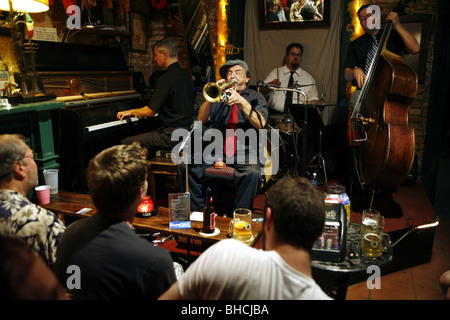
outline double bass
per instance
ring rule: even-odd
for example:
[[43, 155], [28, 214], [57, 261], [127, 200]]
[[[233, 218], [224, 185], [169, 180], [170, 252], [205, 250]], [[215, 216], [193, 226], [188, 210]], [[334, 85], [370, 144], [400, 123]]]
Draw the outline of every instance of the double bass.
[[[353, 147], [357, 149], [355, 162], [356, 168], [361, 185], [371, 185], [394, 188], [401, 184], [407, 176], [414, 160], [415, 148], [415, 139], [414, 130], [408, 127], [408, 116], [411, 103], [416, 97], [418, 86], [417, 74], [412, 68], [405, 64], [400, 56], [386, 49], [386, 45], [392, 28], [392, 22], [387, 20], [378, 48], [351, 116], [352, 130], [356, 132], [357, 137], [352, 140]], [[408, 1], [400, 1], [394, 11], [401, 15]]]

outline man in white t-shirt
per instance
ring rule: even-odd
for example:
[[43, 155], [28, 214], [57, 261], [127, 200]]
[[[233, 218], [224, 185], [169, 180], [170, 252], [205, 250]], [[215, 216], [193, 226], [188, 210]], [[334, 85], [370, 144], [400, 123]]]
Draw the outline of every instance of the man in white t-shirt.
[[[313, 104], [317, 103], [319, 99], [315, 80], [310, 74], [301, 68], [301, 64], [303, 52], [303, 46], [299, 43], [291, 43], [286, 47], [285, 64], [281, 67], [277, 67], [270, 72], [264, 81], [265, 84], [268, 84], [282, 88], [286, 88], [297, 85], [302, 86], [298, 88], [306, 94], [306, 98], [308, 104]], [[282, 113], [286, 113], [285, 108], [285, 102], [288, 95], [288, 91], [270, 90], [265, 87], [261, 87], [260, 92], [265, 95], [265, 96], [268, 101], [269, 110], [274, 110]], [[303, 95], [294, 92], [292, 95], [292, 104], [304, 104], [305, 100]], [[292, 71], [293, 81], [291, 85], [288, 84]]]
[[330, 299], [315, 282], [312, 277], [310, 252], [313, 244], [322, 231], [325, 219], [325, 211], [323, 197], [320, 191], [316, 188], [305, 178], [283, 177], [268, 190], [266, 197], [266, 206], [263, 230], [263, 243], [264, 249], [253, 248], [237, 240], [229, 239], [218, 242], [205, 251], [186, 271], [184, 275], [159, 298], [170, 300], [176, 299], [233, 300], [261, 300]]

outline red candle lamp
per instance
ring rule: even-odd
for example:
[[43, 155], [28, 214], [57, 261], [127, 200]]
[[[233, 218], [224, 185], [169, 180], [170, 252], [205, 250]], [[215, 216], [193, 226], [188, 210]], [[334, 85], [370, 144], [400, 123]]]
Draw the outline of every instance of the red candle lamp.
[[153, 202], [150, 196], [146, 195], [140, 204], [138, 205], [137, 210], [137, 215], [140, 217], [148, 217], [155, 216], [157, 213], [157, 207]]

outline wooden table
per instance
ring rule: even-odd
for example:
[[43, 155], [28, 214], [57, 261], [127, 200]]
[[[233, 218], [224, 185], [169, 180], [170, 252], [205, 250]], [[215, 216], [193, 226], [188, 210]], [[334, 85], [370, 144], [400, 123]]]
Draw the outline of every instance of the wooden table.
[[[202, 222], [194, 221], [191, 222], [191, 228], [187, 229], [169, 229], [169, 209], [164, 207], [158, 207], [158, 215], [146, 218], [135, 217], [133, 225], [135, 229], [140, 230], [187, 238], [189, 246], [189, 240], [198, 240], [206, 242], [214, 243], [228, 238], [228, 226], [231, 220], [230, 218], [216, 216], [216, 227], [221, 232], [214, 236], [206, 236], [201, 234]], [[98, 212], [93, 203], [90, 195], [75, 193], [71, 192], [59, 191], [58, 194], [52, 195], [50, 203], [42, 206], [57, 214], [72, 216], [80, 218], [92, 216]], [[253, 247], [262, 235], [262, 223], [252, 222], [253, 239], [248, 244]], [[85, 214], [77, 214], [82, 208], [90, 208], [91, 210]], [[190, 251], [188, 248], [188, 257], [190, 261]]]
[[383, 246], [382, 255], [377, 258], [370, 258], [363, 255], [361, 249], [360, 224], [350, 222], [347, 234], [346, 249], [347, 253], [344, 260], [341, 262], [331, 262], [312, 260], [311, 264], [313, 269], [313, 275], [316, 269], [337, 274], [337, 278], [335, 292], [331, 296], [337, 300], [345, 300], [347, 294], [348, 282], [350, 274], [361, 273], [367, 273], [368, 268], [375, 265], [381, 268], [389, 264], [393, 258], [393, 249], [388, 235], [384, 234], [382, 241], [383, 241]]

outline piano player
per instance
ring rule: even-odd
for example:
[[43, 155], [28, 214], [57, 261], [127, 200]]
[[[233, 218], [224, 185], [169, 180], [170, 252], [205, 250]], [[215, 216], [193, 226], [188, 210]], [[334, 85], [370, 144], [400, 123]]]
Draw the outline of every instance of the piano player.
[[189, 130], [193, 122], [193, 118], [195, 110], [194, 101], [195, 98], [194, 93], [193, 83], [187, 71], [182, 68], [178, 61], [178, 49], [176, 41], [170, 38], [166, 38], [157, 42], [154, 46], [154, 61], [165, 71], [157, 80], [154, 92], [148, 106], [117, 112], [117, 118], [121, 121], [131, 117], [153, 117], [157, 114], [163, 126], [153, 129], [146, 133], [126, 138], [120, 141], [125, 144], [129, 144], [134, 141], [138, 141], [148, 149], [150, 158], [155, 156], [157, 150], [166, 149], [171, 149], [180, 141], [171, 141], [171, 136], [173, 131], [178, 128], [184, 128]]

